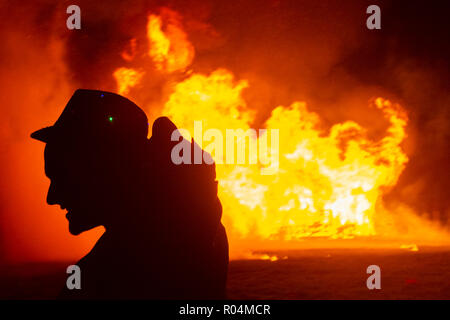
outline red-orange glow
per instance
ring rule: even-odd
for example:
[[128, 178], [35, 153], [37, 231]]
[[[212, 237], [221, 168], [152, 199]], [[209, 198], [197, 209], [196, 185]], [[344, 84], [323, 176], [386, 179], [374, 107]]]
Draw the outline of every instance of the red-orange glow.
[[[327, 247], [387, 247], [413, 251], [422, 250], [422, 244], [450, 244], [449, 236], [442, 228], [449, 216], [444, 190], [447, 167], [446, 148], [431, 150], [430, 146], [447, 146], [448, 124], [446, 86], [436, 89], [444, 76], [416, 57], [431, 61], [422, 50], [407, 52], [413, 46], [400, 49], [402, 40], [389, 42], [383, 37], [367, 38], [367, 32], [360, 23], [361, 10], [349, 4], [327, 8], [302, 2], [296, 9], [294, 2], [273, 1], [263, 2], [172, 2], [171, 8], [156, 9], [153, 3], [130, 7], [114, 1], [108, 7], [86, 4], [81, 30], [67, 30], [64, 21], [68, 17], [62, 6], [30, 4], [25, 7], [9, 5], [0, 14], [5, 27], [0, 28], [2, 43], [0, 53], [2, 100], [0, 125], [0, 263], [43, 260], [77, 260], [92, 248], [103, 229], [99, 228], [76, 237], [69, 234], [64, 211], [45, 202], [49, 182], [44, 173], [43, 144], [29, 138], [30, 132], [55, 122], [74, 90], [80, 87], [115, 91], [130, 98], [147, 113], [150, 123], [158, 116], [167, 115], [180, 127], [193, 130], [194, 121], [201, 120], [204, 132], [213, 127], [224, 133], [226, 129], [280, 129], [279, 150], [269, 149], [279, 154], [279, 171], [272, 175], [261, 175], [262, 165], [216, 165], [220, 199], [223, 205], [223, 221], [229, 234], [231, 257], [256, 258], [277, 261], [283, 259], [283, 255], [266, 254], [268, 250]], [[384, 52], [366, 52], [386, 45]], [[375, 74], [382, 80], [366, 81]], [[259, 10], [243, 12], [257, 4]], [[374, 68], [389, 62], [380, 72]], [[418, 199], [404, 204], [406, 198]], [[364, 58], [356, 59], [363, 50]]]

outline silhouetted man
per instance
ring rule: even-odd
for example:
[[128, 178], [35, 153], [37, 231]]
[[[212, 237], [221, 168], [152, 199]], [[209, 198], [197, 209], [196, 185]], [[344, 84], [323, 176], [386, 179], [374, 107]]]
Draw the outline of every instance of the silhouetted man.
[[[148, 128], [147, 117], [141, 109], [128, 99], [109, 92], [81, 89], [76, 91], [54, 125], [34, 132], [31, 137], [45, 142], [45, 171], [51, 182], [47, 198], [48, 204], [58, 204], [62, 209], [66, 209], [70, 232], [75, 235], [103, 224], [106, 230], [91, 251], [77, 263], [81, 270], [81, 290], [64, 288], [61, 298], [93, 298], [218, 299], [224, 298], [228, 263], [228, 244], [225, 231], [220, 221], [222, 210], [217, 194], [214, 165], [174, 165], [169, 155], [174, 142], [169, 138], [176, 127], [168, 118], [158, 118], [153, 125], [151, 140], [147, 140]], [[199, 147], [192, 143], [192, 148]]]

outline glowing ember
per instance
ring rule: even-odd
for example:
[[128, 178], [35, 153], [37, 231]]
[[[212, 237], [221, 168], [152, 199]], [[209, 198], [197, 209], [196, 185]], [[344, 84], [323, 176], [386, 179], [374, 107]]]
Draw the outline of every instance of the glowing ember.
[[268, 260], [272, 262], [277, 261], [278, 259], [278, 257], [274, 255], [273, 256], [267, 255], [269, 254], [265, 254], [261, 256], [260, 255], [259, 259], [264, 260]]
[[405, 245], [401, 245], [400, 248], [403, 249], [410, 251], [415, 252], [419, 251], [418, 246], [415, 244], [403, 244]]

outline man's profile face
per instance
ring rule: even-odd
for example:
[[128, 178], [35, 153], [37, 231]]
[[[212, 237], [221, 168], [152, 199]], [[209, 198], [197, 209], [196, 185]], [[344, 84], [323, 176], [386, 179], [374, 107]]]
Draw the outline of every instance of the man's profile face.
[[46, 145], [44, 153], [45, 163], [45, 173], [50, 180], [50, 184], [47, 196], [47, 203], [51, 205], [55, 204], [60, 205], [61, 209], [67, 210], [66, 218], [69, 220], [69, 230], [71, 234], [76, 235], [100, 225], [104, 223], [104, 215], [107, 210], [106, 203], [108, 198], [105, 183], [95, 169], [95, 156], [89, 154], [84, 150], [75, 144], [50, 142]]

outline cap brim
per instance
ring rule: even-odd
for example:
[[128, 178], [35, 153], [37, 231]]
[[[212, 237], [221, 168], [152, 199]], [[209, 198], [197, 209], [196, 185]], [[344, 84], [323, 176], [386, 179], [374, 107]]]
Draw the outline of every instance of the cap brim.
[[55, 128], [52, 126], [48, 127], [46, 127], [38, 130], [34, 132], [31, 134], [31, 138], [47, 143], [50, 140], [55, 136]]

